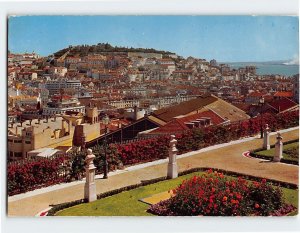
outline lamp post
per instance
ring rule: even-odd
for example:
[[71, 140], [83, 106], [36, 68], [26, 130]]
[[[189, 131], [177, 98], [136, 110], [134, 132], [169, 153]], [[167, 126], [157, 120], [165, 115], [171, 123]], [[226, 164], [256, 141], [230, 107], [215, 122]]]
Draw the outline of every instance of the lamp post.
[[261, 138], [263, 138], [263, 125], [262, 120], [263, 122], [262, 113], [262, 107], [264, 104], [264, 98], [262, 95], [259, 100], [260, 110], [260, 124]]
[[102, 124], [103, 123], [105, 127], [105, 131], [104, 134], [105, 132], [104, 143], [104, 164], [103, 179], [107, 179], [108, 178], [107, 173], [108, 175], [108, 169], [107, 152], [107, 127], [109, 123], [109, 117], [106, 115], [105, 115], [102, 120]]
[[84, 134], [81, 136], [81, 151], [84, 151], [85, 150], [86, 142], [85, 143], [86, 138]]

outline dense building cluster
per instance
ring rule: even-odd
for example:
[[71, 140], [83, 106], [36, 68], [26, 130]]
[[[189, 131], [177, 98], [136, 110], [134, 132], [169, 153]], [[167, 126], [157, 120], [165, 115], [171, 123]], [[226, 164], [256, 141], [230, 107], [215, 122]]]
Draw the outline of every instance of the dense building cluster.
[[[9, 53], [8, 58], [8, 158], [12, 160], [27, 158], [31, 156], [46, 156], [51, 155], [55, 152], [64, 151], [75, 145], [81, 147], [83, 143], [93, 143], [101, 141], [104, 133], [104, 127], [101, 121], [103, 116], [107, 115], [111, 118], [108, 127], [111, 142], [120, 142], [141, 137], [151, 137], [162, 134], [172, 133], [196, 127], [204, 127], [208, 125], [228, 124], [267, 112], [276, 114], [287, 111], [298, 109], [299, 89], [299, 75], [294, 77], [288, 77], [280, 75], [257, 75], [255, 66], [247, 66], [233, 70], [228, 64], [220, 64], [215, 60], [208, 61], [192, 57], [184, 58], [172, 53], [128, 51], [95, 52], [88, 50], [83, 52], [80, 47], [71, 46], [59, 52], [47, 57], [40, 57], [35, 53], [15, 54]], [[259, 103], [263, 97], [263, 103]]]

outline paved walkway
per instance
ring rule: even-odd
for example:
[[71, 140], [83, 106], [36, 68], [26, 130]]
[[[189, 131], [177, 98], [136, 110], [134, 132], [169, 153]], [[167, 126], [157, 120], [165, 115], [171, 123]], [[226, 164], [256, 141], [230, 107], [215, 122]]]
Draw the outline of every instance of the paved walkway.
[[[193, 152], [186, 155], [179, 156], [178, 161], [179, 170], [181, 171], [196, 167], [207, 167], [218, 168], [241, 173], [268, 178], [291, 183], [298, 184], [298, 166], [279, 163], [267, 162], [257, 159], [248, 158], [241, 155], [243, 152], [261, 147], [263, 139], [253, 138], [248, 139], [236, 141], [222, 146], [216, 146], [209, 149], [203, 149], [198, 152]], [[28, 195], [21, 195], [18, 197], [13, 197], [9, 198], [8, 207], [8, 216], [33, 216], [51, 205], [66, 202], [83, 198], [84, 181], [73, 184], [68, 184], [59, 188], [52, 190], [43, 193], [43, 189], [34, 194]], [[165, 176], [167, 169], [166, 164], [168, 160], [162, 160], [158, 162], [150, 163], [150, 166], [142, 165], [133, 169], [129, 168], [122, 172], [118, 172], [111, 176], [107, 180], [101, 179], [96, 179], [97, 193], [100, 193], [141, 182], [141, 180], [147, 180], [159, 177]], [[299, 138], [299, 129], [295, 129], [288, 132], [282, 133], [283, 141], [293, 140]], [[275, 137], [274, 133], [271, 137], [271, 144], [275, 143]]]

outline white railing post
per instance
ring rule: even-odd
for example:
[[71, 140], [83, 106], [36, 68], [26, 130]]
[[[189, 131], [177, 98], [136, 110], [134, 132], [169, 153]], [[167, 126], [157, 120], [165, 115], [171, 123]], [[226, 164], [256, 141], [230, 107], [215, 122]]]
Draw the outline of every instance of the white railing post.
[[268, 124], [266, 124], [265, 127], [264, 132], [263, 143], [263, 147], [265, 150], [269, 150], [270, 148], [270, 130], [268, 126]]
[[282, 158], [283, 147], [282, 138], [281, 134], [278, 131], [276, 139], [277, 139], [277, 140], [275, 144], [275, 153], [273, 159], [274, 162], [280, 162], [280, 161]]
[[86, 165], [85, 167], [86, 171], [86, 181], [84, 189], [84, 198], [88, 200], [88, 202], [91, 202], [96, 200], [97, 198], [96, 193], [95, 174], [96, 167], [94, 165], [93, 161], [95, 157], [95, 155], [93, 154], [91, 149], [87, 149], [87, 155], [85, 159]]
[[178, 149], [176, 148], [177, 140], [176, 140], [174, 135], [171, 135], [171, 138], [169, 146], [170, 146], [169, 151], [169, 159], [168, 166], [167, 177], [171, 179], [178, 177], [178, 171], [176, 158]]

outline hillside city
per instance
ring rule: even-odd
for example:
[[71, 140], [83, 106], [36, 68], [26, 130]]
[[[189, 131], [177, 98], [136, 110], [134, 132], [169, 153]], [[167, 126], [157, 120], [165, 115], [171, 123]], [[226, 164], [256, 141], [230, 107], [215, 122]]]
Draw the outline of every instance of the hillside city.
[[[220, 63], [214, 59], [209, 61], [203, 59], [191, 57], [184, 58], [174, 53], [154, 50], [112, 47], [108, 44], [101, 43], [93, 46], [84, 45], [78, 46], [70, 46], [46, 57], [41, 57], [35, 53], [16, 54], [8, 52], [8, 160], [15, 161], [41, 157], [49, 157], [69, 152], [73, 147], [92, 146], [104, 140], [104, 135], [108, 137], [108, 143], [123, 143], [129, 141], [173, 134], [194, 128], [212, 125], [226, 125], [257, 117], [265, 113], [279, 114], [299, 109], [299, 75], [291, 77], [280, 75], [258, 75], [255, 66], [249, 66], [233, 69], [229, 65]], [[108, 125], [102, 123], [106, 115], [109, 119]]]
[[255, 65], [241, 66], [233, 68], [232, 64], [190, 56], [185, 58], [172, 52], [141, 48], [114, 47], [107, 43], [99, 43], [95, 45], [81, 45], [64, 48], [48, 56], [41, 56], [35, 53], [8, 53], [7, 192], [8, 197], [7, 212], [9, 216], [232, 216], [292, 216], [298, 214], [299, 132], [299, 74], [290, 76], [277, 74], [262, 75]]

